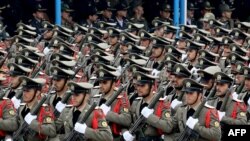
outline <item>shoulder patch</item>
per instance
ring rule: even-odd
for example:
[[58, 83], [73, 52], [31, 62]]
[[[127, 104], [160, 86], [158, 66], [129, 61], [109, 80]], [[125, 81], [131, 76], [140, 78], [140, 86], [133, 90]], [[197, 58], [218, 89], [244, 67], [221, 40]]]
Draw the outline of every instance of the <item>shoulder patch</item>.
[[15, 112], [12, 108], [10, 111], [9, 109], [9, 114], [13, 116], [15, 115]]
[[106, 121], [102, 121], [101, 125], [104, 127], [107, 127], [108, 125]]

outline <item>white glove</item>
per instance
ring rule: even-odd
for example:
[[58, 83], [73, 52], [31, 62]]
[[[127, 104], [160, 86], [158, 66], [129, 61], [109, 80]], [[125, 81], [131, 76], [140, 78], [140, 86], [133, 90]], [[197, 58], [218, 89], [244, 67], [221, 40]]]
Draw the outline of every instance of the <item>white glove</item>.
[[219, 119], [220, 122], [225, 115], [225, 112], [218, 111]]
[[148, 116], [151, 115], [154, 111], [154, 109], [149, 109], [148, 107], [144, 107], [141, 112], [142, 115], [146, 118], [150, 117]]
[[87, 126], [84, 122], [84, 124], [82, 124], [78, 122], [77, 121], [74, 127], [74, 130], [80, 133], [85, 134], [85, 133]]
[[37, 118], [37, 116], [36, 115], [32, 115], [29, 113], [25, 116], [24, 120], [30, 125], [33, 120]]
[[102, 104], [100, 107], [105, 115], [106, 117], [106, 114], [110, 111], [111, 107], [106, 105], [107, 104]]
[[247, 102], [248, 103], [248, 107], [250, 107], [250, 97]]
[[13, 141], [12, 137], [10, 135], [6, 135], [4, 141]]
[[15, 96], [10, 100], [13, 102], [15, 109], [18, 109], [20, 105], [21, 101], [21, 100], [16, 98], [16, 96]]
[[65, 104], [60, 101], [56, 104], [56, 106], [55, 107], [57, 111], [61, 113], [62, 111], [66, 106], [66, 104]]
[[193, 117], [189, 117], [186, 123], [186, 124], [190, 129], [194, 129], [194, 126], [198, 123], [198, 119], [194, 119]]
[[130, 133], [128, 132], [130, 131], [125, 131], [122, 136], [124, 136], [122, 137], [126, 140], [124, 141], [132, 141], [136, 138]]
[[161, 72], [156, 69], [152, 69], [154, 70], [150, 73], [154, 76], [159, 76], [157, 75]]
[[233, 99], [238, 99], [238, 95], [235, 91], [232, 95]]
[[182, 104], [182, 101], [178, 101], [177, 99], [174, 99], [171, 104], [171, 108], [173, 109], [178, 105]]

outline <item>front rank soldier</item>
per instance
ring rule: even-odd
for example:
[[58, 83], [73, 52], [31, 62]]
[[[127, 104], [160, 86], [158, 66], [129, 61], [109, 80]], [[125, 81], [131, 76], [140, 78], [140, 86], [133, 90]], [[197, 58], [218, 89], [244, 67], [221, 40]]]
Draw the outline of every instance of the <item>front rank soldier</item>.
[[62, 127], [65, 131], [66, 135], [60, 135], [58, 139], [62, 140], [70, 133], [74, 130], [82, 134], [84, 139], [85, 140], [92, 141], [109, 141], [113, 140], [113, 139], [110, 128], [107, 123], [107, 122], [103, 113], [100, 109], [96, 108], [88, 117], [85, 123], [81, 123], [77, 122], [79, 118], [83, 117], [90, 107], [91, 106], [87, 103], [90, 99], [90, 92], [93, 87], [93, 85], [89, 83], [83, 82], [78, 83], [74, 82], [68, 82], [69, 90], [73, 93], [72, 98], [72, 106], [67, 106], [62, 112], [59, 118], [57, 119], [56, 124], [57, 130], [61, 130]]
[[20, 108], [19, 106], [18, 113], [19, 122], [20, 126], [23, 122], [26, 122], [29, 126], [29, 131], [24, 134], [22, 138], [26, 141], [42, 141], [51, 139], [56, 136], [56, 127], [54, 121], [54, 117], [53, 113], [51, 109], [47, 104], [43, 104], [39, 109], [39, 111], [37, 115], [33, 115], [29, 112], [33, 110], [33, 108], [39, 103], [39, 99], [43, 96], [41, 94], [42, 86], [45, 84], [46, 80], [41, 78], [33, 78], [25, 77], [25, 76], [20, 78], [22, 82], [23, 90], [23, 102], [25, 103], [21, 103]]
[[[214, 140], [219, 141], [221, 136], [220, 123], [219, 125], [218, 115], [216, 110], [214, 107], [206, 105], [201, 105], [202, 100], [203, 86], [197, 82], [191, 79], [185, 79], [183, 82], [183, 87], [182, 91], [186, 92], [185, 93], [186, 104], [178, 108], [176, 114], [171, 118], [167, 118], [168, 122], [166, 122], [167, 124], [161, 126], [169, 127], [170, 131], [176, 128], [179, 128], [180, 132], [180, 133], [184, 132], [186, 126], [195, 131], [198, 133], [198, 140], [202, 141], [205, 140]], [[200, 106], [202, 106], [202, 109], [197, 118], [192, 118], [193, 115]], [[181, 137], [180, 134], [176, 134], [177, 139]]]
[[120, 73], [108, 71], [104, 69], [100, 69], [97, 73], [100, 87], [100, 91], [102, 95], [99, 102], [100, 108], [102, 109], [111, 128], [114, 139], [115, 140], [119, 141], [121, 137], [121, 133], [123, 129], [129, 127], [129, 126], [131, 122], [131, 117], [129, 111], [129, 102], [127, 97], [125, 93], [119, 95], [113, 103], [109, 106], [108, 106], [104, 103], [109, 100], [116, 91], [115, 92], [115, 87], [117, 79]]
[[[135, 99], [130, 108], [130, 110], [133, 120], [131, 121], [136, 121], [140, 115], [142, 115], [147, 118], [154, 112], [155, 115], [161, 119], [162, 115], [167, 114], [167, 111], [163, 110], [167, 106], [164, 102], [163, 100], [159, 100], [153, 109], [146, 109], [146, 110], [143, 108], [147, 107], [153, 98], [155, 93], [155, 86], [156, 88], [155, 82], [158, 77], [152, 75], [139, 72], [137, 72], [133, 75], [136, 79], [136, 88], [139, 98]], [[129, 133], [129, 131], [125, 131], [123, 134], [123, 138], [127, 141], [131, 141], [135, 139], [135, 137], [137, 141], [162, 141], [161, 136], [163, 132], [162, 130], [158, 129], [153, 125], [146, 120], [147, 124], [139, 126], [134, 136]]]

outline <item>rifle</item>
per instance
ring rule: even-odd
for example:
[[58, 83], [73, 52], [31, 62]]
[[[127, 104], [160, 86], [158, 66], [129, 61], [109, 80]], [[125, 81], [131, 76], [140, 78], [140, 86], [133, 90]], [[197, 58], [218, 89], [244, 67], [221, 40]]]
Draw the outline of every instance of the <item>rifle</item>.
[[[71, 97], [72, 93], [71, 91], [67, 91], [61, 101], [61, 103], [66, 104], [69, 98]], [[60, 112], [55, 108], [54, 112], [53, 112], [56, 118], [58, 118], [60, 116]]]
[[116, 92], [116, 93], [111, 96], [105, 103], [105, 105], [110, 106], [115, 100], [124, 89], [125, 88], [127, 87], [128, 83], [125, 84], [120, 87], [119, 88]]
[[[133, 134], [141, 128], [147, 123], [143, 122], [145, 123], [141, 123], [145, 120], [145, 117], [142, 115], [140, 115], [135, 122], [129, 129], [129, 133]], [[155, 104], [158, 102], [159, 98], [163, 96], [165, 92], [167, 85], [166, 87], [159, 90], [158, 94], [156, 94], [149, 104], [148, 107], [150, 109], [154, 108]], [[140, 126], [141, 125], [143, 126]]]
[[[28, 130], [29, 124], [24, 121], [16, 132], [14, 132], [13, 136], [13, 140], [16, 141], [18, 141], [24, 134], [28, 132], [29, 128]], [[47, 95], [44, 96], [35, 107], [31, 110], [30, 114], [33, 115], [37, 115], [40, 109], [40, 108], [46, 101], [50, 96], [50, 94], [52, 91], [54, 87], [51, 87]]]
[[[78, 119], [78, 122], [81, 123], [85, 123], [88, 118], [94, 110], [97, 105], [95, 101], [84, 115], [82, 118]], [[79, 137], [83, 135], [74, 130], [72, 130], [69, 135], [64, 138], [64, 141], [74, 141], [78, 139], [79, 138], [81, 138]]]
[[[193, 139], [196, 140], [199, 138], [199, 134], [198, 133], [187, 126], [186, 126], [184, 131], [182, 132], [177, 141], [188, 141]], [[197, 109], [192, 117], [194, 118], [198, 118], [202, 109], [207, 101], [211, 98], [214, 97], [216, 90], [216, 86], [214, 85], [208, 96], [204, 99]], [[204, 95], [206, 91], [204, 91], [203, 94]]]

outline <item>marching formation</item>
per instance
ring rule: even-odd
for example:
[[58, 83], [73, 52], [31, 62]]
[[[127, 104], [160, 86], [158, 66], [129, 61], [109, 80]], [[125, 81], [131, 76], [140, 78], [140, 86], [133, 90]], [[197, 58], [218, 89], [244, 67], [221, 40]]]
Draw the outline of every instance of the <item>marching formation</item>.
[[[153, 28], [148, 29], [144, 19], [133, 19], [129, 21], [123, 20], [124, 11], [129, 7], [123, 4], [116, 6], [118, 21], [101, 17], [96, 23], [95, 10], [91, 11], [85, 23], [59, 26], [43, 20], [38, 16], [28, 25], [21, 22], [17, 24], [16, 35], [11, 37], [4, 30], [1, 30], [0, 71], [0, 140], [13, 141], [87, 141], [91, 140], [100, 141], [155, 141], [224, 140], [227, 135], [224, 131], [230, 125], [248, 125], [250, 121], [250, 70], [249, 66], [250, 44], [250, 22], [236, 22], [234, 28], [214, 18], [210, 13], [206, 14], [202, 20], [203, 28], [199, 28], [194, 25], [188, 25], [172, 26], [172, 19], [165, 15], [172, 8], [167, 5], [161, 11], [162, 17], [156, 18], [152, 21]], [[37, 14], [47, 11], [38, 5]], [[72, 11], [66, 4], [63, 10]], [[107, 6], [103, 11], [109, 11], [112, 7]]]

